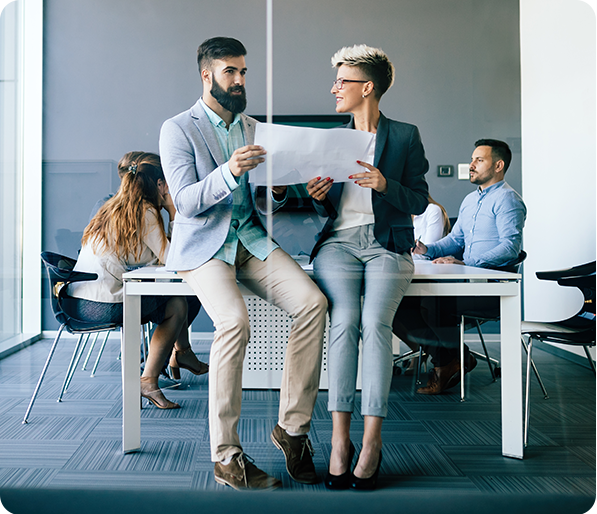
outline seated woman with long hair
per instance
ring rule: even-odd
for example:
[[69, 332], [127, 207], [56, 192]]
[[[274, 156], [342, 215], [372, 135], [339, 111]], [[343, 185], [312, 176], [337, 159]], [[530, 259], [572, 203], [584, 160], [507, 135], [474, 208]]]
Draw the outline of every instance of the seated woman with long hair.
[[[74, 270], [97, 273], [99, 278], [95, 281], [74, 283], [69, 286], [69, 295], [80, 319], [92, 321], [122, 323], [123, 317], [123, 289], [122, 274], [132, 268], [165, 262], [169, 247], [161, 211], [162, 207], [167, 210], [171, 221], [176, 214], [157, 154], [144, 154], [131, 163], [127, 172], [123, 175], [118, 192], [104, 204], [90, 222], [83, 234], [82, 248]], [[200, 304], [196, 297], [143, 296], [141, 300], [141, 323], [152, 322], [157, 325], [152, 337], [148, 354], [141, 380], [141, 396], [147, 399], [160, 409], [180, 408], [179, 404], [167, 400], [158, 386], [158, 377], [165, 361], [171, 353], [170, 363], [174, 376], [179, 376], [179, 368], [187, 369], [198, 376], [208, 371], [208, 365], [198, 360], [191, 348], [188, 336], [188, 327], [199, 311]]]

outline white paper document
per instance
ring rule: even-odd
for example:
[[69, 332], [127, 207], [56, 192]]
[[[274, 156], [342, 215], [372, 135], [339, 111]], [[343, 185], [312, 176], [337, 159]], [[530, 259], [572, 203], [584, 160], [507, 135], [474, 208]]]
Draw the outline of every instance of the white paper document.
[[316, 177], [330, 177], [336, 182], [347, 182], [350, 174], [366, 172], [366, 169], [356, 163], [357, 160], [366, 161], [370, 145], [374, 142], [374, 135], [367, 132], [342, 128], [336, 129], [321, 129], [261, 123], [256, 128], [254, 144], [262, 146], [267, 152], [266, 161], [250, 171], [249, 181], [257, 185], [267, 185], [267, 160], [272, 161], [272, 185], [288, 185], [305, 183]]

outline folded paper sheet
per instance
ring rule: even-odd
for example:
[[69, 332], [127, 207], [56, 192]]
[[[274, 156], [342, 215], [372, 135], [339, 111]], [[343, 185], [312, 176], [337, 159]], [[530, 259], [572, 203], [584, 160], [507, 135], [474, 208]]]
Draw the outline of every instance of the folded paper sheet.
[[249, 181], [258, 185], [267, 185], [267, 158], [272, 162], [272, 185], [288, 185], [305, 183], [316, 177], [330, 177], [336, 182], [346, 182], [351, 174], [365, 171], [363, 167], [357, 164], [357, 160], [366, 161], [369, 148], [375, 137], [371, 133], [343, 128], [335, 129], [320, 129], [261, 123], [256, 126], [255, 144], [263, 147], [267, 152], [266, 161], [250, 171]]

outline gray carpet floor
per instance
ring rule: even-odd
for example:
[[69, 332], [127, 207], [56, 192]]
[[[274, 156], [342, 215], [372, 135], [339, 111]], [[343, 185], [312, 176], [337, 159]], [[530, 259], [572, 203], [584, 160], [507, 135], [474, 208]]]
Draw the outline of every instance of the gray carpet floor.
[[[146, 405], [142, 411], [141, 452], [124, 456], [121, 451], [121, 383], [118, 339], [110, 339], [95, 378], [79, 368], [61, 404], [56, 401], [75, 339], [65, 339], [60, 344], [27, 425], [20, 424], [52, 340], [43, 340], [0, 361], [0, 500], [12, 513], [123, 512], [203, 511], [210, 512], [394, 512], [519, 512], [586, 512], [594, 502], [596, 482], [595, 427], [596, 415], [595, 378], [589, 369], [536, 348], [534, 357], [550, 396], [546, 401], [533, 380], [530, 438], [524, 461], [501, 456], [500, 383], [493, 383], [484, 361], [467, 378], [467, 402], [461, 403], [456, 389], [440, 396], [415, 395], [414, 376], [401, 375], [393, 378], [389, 414], [383, 425], [384, 450], [379, 489], [373, 493], [329, 492], [321, 484], [310, 486], [295, 483], [287, 476], [283, 455], [270, 442], [269, 435], [277, 420], [278, 391], [245, 390], [239, 431], [244, 448], [262, 469], [284, 481], [284, 491], [242, 494], [215, 483], [210, 459], [207, 420], [207, 376], [197, 377], [183, 370], [182, 387], [165, 391], [168, 398], [182, 405], [180, 410], [164, 411]], [[325, 391], [320, 391], [314, 413], [310, 437], [315, 450], [314, 462], [321, 477], [327, 469], [332, 425]], [[358, 453], [364, 422], [357, 409], [352, 422], [352, 435]], [[193, 341], [194, 350], [202, 360], [208, 361], [209, 341]], [[497, 345], [492, 345], [491, 352], [497, 354]]]

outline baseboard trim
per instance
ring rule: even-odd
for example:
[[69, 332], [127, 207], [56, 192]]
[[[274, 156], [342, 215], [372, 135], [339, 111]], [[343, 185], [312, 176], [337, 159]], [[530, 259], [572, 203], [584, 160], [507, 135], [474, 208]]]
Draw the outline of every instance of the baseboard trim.
[[32, 344], [43, 338], [43, 334], [20, 334], [15, 336], [0, 343], [0, 359], [7, 357]]

